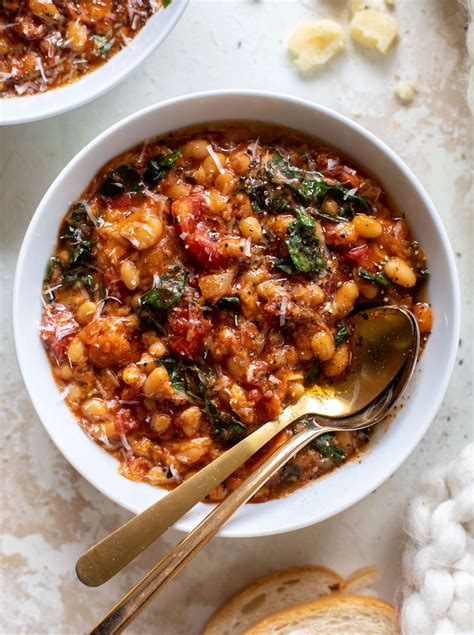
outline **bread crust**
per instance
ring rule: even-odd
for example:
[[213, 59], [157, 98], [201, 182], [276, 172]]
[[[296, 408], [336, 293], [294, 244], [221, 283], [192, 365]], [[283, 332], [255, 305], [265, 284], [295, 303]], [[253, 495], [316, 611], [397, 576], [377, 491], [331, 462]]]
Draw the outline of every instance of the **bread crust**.
[[245, 587], [231, 597], [213, 614], [202, 632], [202, 635], [219, 635], [224, 632], [224, 625], [230, 622], [235, 615], [250, 601], [264, 592], [278, 586], [293, 577], [312, 576], [320, 574], [323, 577], [327, 578], [327, 595], [339, 590], [344, 583], [344, 579], [334, 571], [328, 568], [320, 566], [300, 566], [278, 571], [259, 579], [253, 583]]
[[349, 608], [356, 611], [370, 613], [375, 613], [379, 616], [385, 618], [393, 627], [390, 631], [386, 630], [380, 635], [398, 635], [400, 631], [398, 615], [393, 606], [382, 600], [371, 597], [356, 595], [348, 595], [336, 593], [331, 595], [321, 597], [314, 601], [276, 612], [246, 630], [243, 635], [269, 635], [277, 629], [293, 622], [299, 622], [333, 611], [341, 610], [345, 611]]
[[349, 577], [345, 579], [341, 587], [340, 591], [347, 594], [356, 594], [371, 588], [377, 576], [377, 569], [372, 566], [368, 566], [357, 569]]

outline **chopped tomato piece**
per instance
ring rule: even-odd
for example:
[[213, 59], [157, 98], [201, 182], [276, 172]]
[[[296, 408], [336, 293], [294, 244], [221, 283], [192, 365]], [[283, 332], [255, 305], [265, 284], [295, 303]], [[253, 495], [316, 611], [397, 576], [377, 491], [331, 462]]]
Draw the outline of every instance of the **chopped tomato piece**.
[[177, 353], [189, 358], [196, 359], [203, 350], [204, 340], [211, 328], [211, 322], [205, 318], [201, 307], [197, 305], [189, 305], [177, 307], [171, 311], [168, 321], [168, 330], [170, 337], [170, 347]]
[[353, 248], [346, 252], [346, 258], [350, 261], [358, 265], [365, 259], [369, 251], [369, 244], [365, 244], [360, 246]]
[[117, 430], [119, 434], [129, 434], [140, 427], [140, 423], [129, 409], [121, 408], [114, 416], [115, 425]]
[[134, 199], [136, 198], [136, 194], [132, 192], [126, 192], [115, 198], [111, 199], [107, 199], [108, 205], [112, 208], [120, 209], [132, 207], [134, 203]]
[[228, 263], [228, 258], [222, 252], [218, 243], [213, 239], [211, 231], [204, 221], [200, 220], [207, 209], [207, 203], [201, 188], [195, 188], [192, 194], [188, 196], [182, 197], [174, 202], [172, 206], [172, 211], [180, 237], [185, 244], [189, 254], [206, 267], [216, 269], [224, 267]]
[[73, 313], [61, 304], [49, 304], [44, 309], [40, 328], [41, 338], [45, 346], [51, 353], [58, 363], [64, 361], [69, 343], [80, 328], [74, 317]]

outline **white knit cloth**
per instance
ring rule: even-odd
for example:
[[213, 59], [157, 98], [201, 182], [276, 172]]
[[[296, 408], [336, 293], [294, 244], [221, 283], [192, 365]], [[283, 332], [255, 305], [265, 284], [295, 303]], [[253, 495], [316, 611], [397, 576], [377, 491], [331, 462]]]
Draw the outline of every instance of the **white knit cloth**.
[[474, 443], [464, 448], [460, 456], [449, 465], [437, 468], [423, 480], [418, 496], [411, 501], [408, 508], [407, 527], [409, 538], [403, 556], [403, 579], [401, 620], [404, 635], [472, 635], [474, 631]]

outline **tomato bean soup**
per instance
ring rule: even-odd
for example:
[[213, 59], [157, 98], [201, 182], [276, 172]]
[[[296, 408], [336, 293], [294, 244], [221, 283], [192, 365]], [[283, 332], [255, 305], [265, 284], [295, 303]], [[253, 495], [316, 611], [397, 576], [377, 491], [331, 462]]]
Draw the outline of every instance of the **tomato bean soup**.
[[[193, 129], [150, 140], [112, 160], [99, 173], [63, 219], [55, 252], [48, 264], [43, 290], [44, 307], [40, 334], [62, 395], [87, 434], [118, 459], [123, 476], [171, 489], [302, 396], [308, 384], [337, 380], [351, 364], [350, 329], [345, 319], [353, 310], [384, 304], [411, 307], [426, 338], [431, 328], [431, 308], [418, 297], [428, 273], [422, 248], [413, 240], [403, 216], [392, 209], [379, 184], [330, 148], [288, 130], [252, 124], [229, 123]], [[257, 502], [280, 496], [344, 462], [368, 441], [368, 432], [325, 434], [301, 452], [253, 498]], [[209, 500], [218, 501], [239, 485], [250, 471], [293, 433], [285, 431], [210, 494]]]
[[3, 0], [0, 6], [0, 93], [3, 97], [35, 94], [76, 80], [88, 72], [100, 66], [131, 41], [153, 13], [170, 4], [171, 0]]

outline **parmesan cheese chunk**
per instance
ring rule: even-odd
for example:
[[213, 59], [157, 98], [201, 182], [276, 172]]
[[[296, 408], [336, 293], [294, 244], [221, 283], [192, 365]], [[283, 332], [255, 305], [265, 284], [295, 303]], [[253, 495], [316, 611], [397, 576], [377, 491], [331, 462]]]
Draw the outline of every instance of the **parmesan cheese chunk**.
[[315, 22], [305, 22], [298, 25], [288, 41], [288, 50], [294, 56], [296, 66], [302, 71], [306, 71], [316, 66], [327, 63], [331, 58], [343, 49], [346, 43], [346, 39], [342, 28], [337, 22], [327, 19], [323, 19]]
[[351, 36], [357, 41], [364, 45], [373, 48], [377, 48], [381, 53], [386, 53], [394, 41], [398, 33], [398, 23], [394, 17], [388, 13], [376, 9], [368, 8], [356, 12], [351, 21], [350, 28]]
[[406, 103], [410, 102], [414, 99], [416, 92], [416, 83], [411, 80], [401, 80], [396, 83], [394, 87], [394, 92], [397, 97], [402, 101]]

